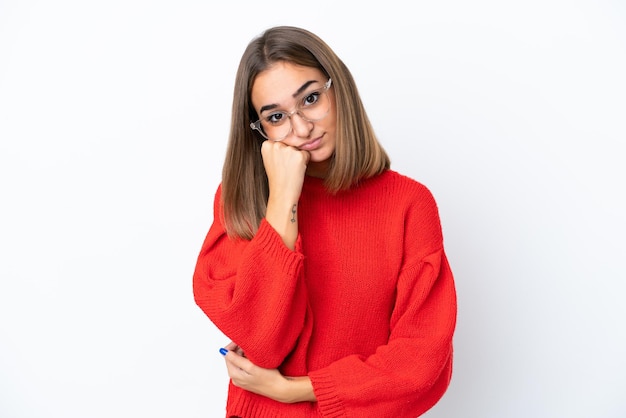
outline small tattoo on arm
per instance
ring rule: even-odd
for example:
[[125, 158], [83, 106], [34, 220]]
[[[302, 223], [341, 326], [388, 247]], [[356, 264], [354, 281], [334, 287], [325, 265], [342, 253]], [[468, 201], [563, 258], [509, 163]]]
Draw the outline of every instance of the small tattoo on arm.
[[291, 210], [292, 214], [291, 223], [295, 223], [296, 221], [295, 217], [296, 211], [296, 204], [294, 204]]

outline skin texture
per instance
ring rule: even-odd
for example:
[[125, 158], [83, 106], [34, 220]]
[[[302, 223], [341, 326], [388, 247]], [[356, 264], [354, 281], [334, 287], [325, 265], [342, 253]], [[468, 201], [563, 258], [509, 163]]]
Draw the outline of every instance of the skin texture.
[[[289, 135], [280, 142], [268, 140], [263, 143], [261, 152], [269, 184], [269, 196], [265, 218], [281, 237], [286, 246], [293, 251], [298, 233], [297, 204], [301, 193], [305, 175], [321, 178], [325, 177], [335, 148], [336, 116], [334, 92], [332, 88], [327, 92], [332, 104], [327, 116], [315, 123], [303, 119], [295, 112], [291, 117], [292, 129]], [[229, 350], [225, 357], [228, 373], [234, 385], [280, 402], [289, 403], [307, 401], [312, 402], [316, 401], [311, 382], [307, 376], [289, 377], [283, 376], [277, 369], [263, 369], [250, 362], [236, 343], [232, 342], [225, 348]], [[296, 107], [299, 89], [310, 81], [315, 80], [314, 86], [320, 87], [327, 81], [327, 77], [316, 68], [297, 66], [289, 63], [279, 62], [257, 76], [252, 87], [251, 95], [252, 103], [261, 118], [268, 112], [259, 113], [261, 109], [274, 104], [278, 110], [290, 112]]]

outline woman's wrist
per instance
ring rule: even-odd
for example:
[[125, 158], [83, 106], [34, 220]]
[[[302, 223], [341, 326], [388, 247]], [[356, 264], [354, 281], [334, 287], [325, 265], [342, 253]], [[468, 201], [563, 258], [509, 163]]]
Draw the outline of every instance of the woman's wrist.
[[281, 237], [286, 246], [290, 249], [294, 250], [298, 233], [297, 214], [297, 201], [293, 201], [289, 203], [282, 201], [274, 201], [276, 200], [269, 199], [265, 218], [268, 222], [277, 232]]
[[303, 376], [299, 377], [285, 377], [284, 403], [311, 402], [316, 402], [316, 399], [311, 381], [308, 376]]

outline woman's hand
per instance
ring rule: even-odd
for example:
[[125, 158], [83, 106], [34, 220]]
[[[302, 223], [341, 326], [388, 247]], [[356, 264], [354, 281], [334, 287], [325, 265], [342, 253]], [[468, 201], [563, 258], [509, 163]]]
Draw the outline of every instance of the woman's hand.
[[310, 158], [310, 153], [281, 143], [268, 140], [262, 144], [261, 152], [269, 184], [269, 195], [266, 213], [266, 219], [282, 238], [286, 246], [293, 251], [298, 232], [297, 217], [297, 206], [301, 191], [308, 162]]
[[305, 376], [301, 377], [285, 377], [276, 369], [265, 369], [257, 366], [247, 359], [239, 346], [232, 342], [225, 347], [228, 351], [225, 356], [228, 373], [234, 385], [246, 390], [269, 398], [284, 403], [291, 403], [307, 401], [314, 402], [316, 400], [311, 383], [309, 378]]
[[300, 195], [306, 170], [310, 157], [309, 152], [300, 150], [280, 142], [276, 142], [268, 140], [263, 142], [261, 152], [269, 184], [270, 196], [274, 195], [275, 198], [283, 198], [290, 202], [297, 201]]

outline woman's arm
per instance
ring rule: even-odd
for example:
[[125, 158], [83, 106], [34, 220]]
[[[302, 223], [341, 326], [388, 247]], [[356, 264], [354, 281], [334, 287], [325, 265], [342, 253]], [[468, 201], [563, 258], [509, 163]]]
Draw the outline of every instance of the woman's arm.
[[262, 367], [277, 368], [293, 349], [305, 326], [307, 305], [307, 294], [303, 276], [303, 254], [286, 247], [282, 239], [269, 223], [263, 220], [254, 238], [250, 241], [233, 239], [228, 236], [221, 221], [221, 186], [215, 196], [213, 223], [202, 246], [193, 276], [193, 290], [196, 303], [222, 332], [232, 340], [238, 342], [246, 351], [247, 357]]
[[416, 416], [431, 408], [443, 395], [449, 384], [452, 364], [452, 339], [456, 320], [456, 297], [452, 276], [443, 250], [427, 258], [422, 267], [405, 271], [401, 280], [402, 289], [398, 297], [397, 317], [388, 344], [381, 346], [368, 358], [352, 355], [339, 360], [322, 369], [310, 372], [308, 376], [290, 377], [283, 376], [278, 370], [259, 367], [249, 360], [238, 346], [232, 343], [227, 346], [228, 351], [225, 356], [228, 373], [234, 385], [249, 391], [284, 403], [307, 402], [317, 402], [322, 413], [340, 410], [349, 411], [355, 415], [378, 414], [377, 416]]
[[408, 267], [400, 277], [396, 304], [392, 317], [391, 332], [387, 344], [379, 346], [371, 356], [351, 355], [340, 359], [323, 368], [308, 373], [315, 391], [318, 407], [323, 416], [339, 409], [349, 411], [349, 415], [413, 417], [418, 416], [432, 407], [444, 394], [450, 384], [453, 355], [453, 336], [455, 327], [457, 306], [453, 278], [444, 254], [442, 250], [430, 256], [419, 266]]
[[287, 247], [294, 251], [298, 233], [297, 206], [302, 189], [306, 167], [310, 156], [308, 152], [299, 150], [279, 142], [265, 141], [262, 145], [261, 151], [269, 185], [269, 195], [265, 219], [278, 233]]
[[[307, 294], [303, 276], [303, 255], [299, 250], [297, 212], [297, 206], [310, 153], [277, 142], [265, 141], [261, 149], [263, 160], [269, 183], [269, 197], [266, 213], [254, 237], [249, 241], [229, 237], [222, 222], [221, 185], [216, 194], [214, 205], [214, 220], [198, 257], [193, 279], [195, 301], [223, 333], [244, 347], [248, 357], [259, 365], [270, 369], [278, 367], [294, 348], [301, 333], [306, 331]], [[305, 371], [303, 365], [297, 370]]]

